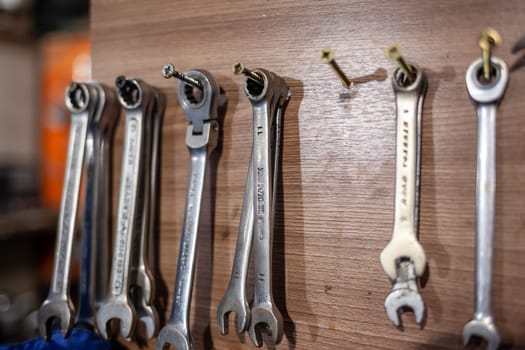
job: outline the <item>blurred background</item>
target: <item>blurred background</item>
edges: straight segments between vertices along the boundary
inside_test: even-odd
[[[64,105],[64,93],[66,85],[72,80],[88,80],[91,76],[90,47],[88,33],[88,0],[0,0],[0,267],[0,344],[28,339],[36,335],[36,311],[47,294],[52,269],[58,211],[60,201],[69,129],[69,116]],[[74,259],[72,276],[74,282],[78,278],[78,259]],[[76,283],[72,282],[72,297],[77,295]]]

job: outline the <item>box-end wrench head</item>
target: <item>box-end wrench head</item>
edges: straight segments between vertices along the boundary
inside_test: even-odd
[[[55,256],[52,279],[48,296],[42,305],[37,315],[38,328],[41,336],[47,339],[51,331],[51,324],[54,319],[60,319],[60,331],[65,335],[71,326],[74,312],[74,307],[69,294],[69,282],[72,248],[77,219],[78,204],[84,157],[87,129],[95,111],[98,98],[98,91],[88,84],[72,82],[65,91],[65,103],[71,114],[71,123],[67,155],[67,159],[59,218]]]
[[[466,72],[466,87],[477,108],[478,122],[478,149],[476,199],[476,286],[475,309],[473,319],[464,326],[463,333],[463,341],[466,345],[472,336],[478,336],[485,339],[488,343],[488,349],[495,349],[499,347],[500,339],[492,313],[492,291],[493,237],[494,233],[496,168],[495,158],[496,148],[496,119],[497,107],[505,92],[509,77],[508,69],[505,63],[500,59],[492,56],[491,61],[494,72],[493,78],[488,83],[480,80],[483,64],[482,59],[475,60]]]

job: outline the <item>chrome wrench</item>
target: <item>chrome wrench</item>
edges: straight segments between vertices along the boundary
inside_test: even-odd
[[[494,322],[492,311],[493,242],[494,238],[496,169],[496,125],[497,107],[505,92],[509,77],[508,69],[503,60],[492,56],[491,64],[495,76],[488,82],[481,82],[480,73],[483,66],[483,59],[478,59],[472,63],[466,73],[466,82],[468,93],[476,105],[478,121],[477,178],[476,187],[476,287],[475,308],[473,319],[464,326],[463,333],[463,344],[467,344],[472,336],[479,336],[487,340],[489,350],[494,350],[498,348],[500,343],[500,337]]]
[[[421,277],[426,268],[426,255],[418,239],[418,221],[419,199],[422,108],[428,84],[424,73],[416,66],[410,65],[408,69],[413,76],[411,80],[399,67],[394,73],[392,81],[396,99],[397,128],[396,135],[396,177],[394,222],[392,238],[381,254],[380,258],[382,267],[393,283],[393,288],[385,300],[385,309],[389,318],[395,326],[401,327],[400,314],[405,306],[413,310],[417,323],[421,325],[425,316],[425,306],[422,298],[418,291],[416,277]]]
[[[186,350],[193,349],[189,326],[189,316],[195,266],[196,245],[207,161],[210,154],[217,146],[219,133],[219,125],[218,121],[219,105],[218,100],[220,92],[219,86],[211,74],[202,70],[194,70],[183,74],[176,71],[172,65],[166,65],[162,71],[166,78],[173,76],[179,78],[178,93],[179,100],[186,114],[186,118],[191,124],[187,126],[186,143],[190,153],[190,162],[189,177],[184,218],[181,237],[172,309],[170,318],[166,325],[161,329],[156,342],[156,350],[162,350],[166,345],[171,345],[178,350]]]
[[[146,118],[151,115],[155,91],[152,87],[137,79],[130,79],[120,76],[116,81],[118,99],[125,112],[125,133],[116,228],[113,256],[110,278],[109,293],[100,308],[96,316],[97,326],[100,333],[104,338],[108,338],[109,320],[116,319],[120,321],[120,333],[128,339],[134,330],[136,322],[136,311],[128,296],[129,288],[129,274],[131,259],[132,243],[139,215],[138,210],[140,206],[137,199],[137,194],[140,187],[140,175],[144,164],[141,158],[143,153]]]
[[[254,187],[253,164],[253,146],[250,160],[245,189],[243,203],[233,265],[228,287],[217,309],[217,322],[220,332],[224,335],[228,333],[228,315],[232,312],[236,313],[237,317],[237,332],[242,333],[247,329],[250,322],[250,307],[246,295],[246,283],[248,272],[250,256],[252,244],[254,221]]]
[[[99,97],[95,115],[88,127],[85,152],[84,200],[82,221],[81,244],[82,253],[81,258],[79,305],[75,323],[75,327],[86,327],[95,330],[95,310],[102,299],[107,287],[109,238],[110,238],[109,218],[111,214],[110,191],[110,149],[115,127],[118,121],[120,112],[114,91],[99,83],[90,83],[98,92]]]
[[[69,293],[70,274],[72,246],[75,232],[81,179],[83,168],[85,146],[88,127],[96,111],[99,91],[93,85],[73,82],[66,88],[65,101],[66,105],[71,113],[71,122],[63,190],[60,209],[52,280],[48,296],[42,305],[37,315],[39,331],[42,337],[48,339],[51,331],[51,322],[55,319],[60,319],[60,329],[64,336],[71,326],[74,309]]]
[[[251,309],[251,320],[249,328],[249,334],[253,343],[259,348],[263,345],[260,326],[264,326],[266,331],[271,335],[275,345],[281,341],[283,334],[283,318],[273,299],[272,278],[272,252],[274,225],[274,212],[279,164],[281,118],[284,109],[290,97],[290,91],[286,83],[282,78],[271,72],[263,69],[258,69],[250,72],[253,76],[245,79],[244,90],[252,105],[253,115],[253,136],[252,179],[255,188],[252,194],[254,213],[253,244],[255,285],[254,292],[254,299]]]
[[[153,297],[155,293],[155,282],[149,264],[148,244],[154,232],[154,220],[156,209],[156,204],[159,157],[159,143],[163,116],[165,109],[165,95],[159,91],[155,90],[152,115],[146,117],[145,130],[145,146],[143,150],[143,161],[145,165],[142,169],[141,184],[139,191],[139,216],[137,222],[136,232],[139,236],[134,241],[131,270],[130,271],[130,293],[138,318],[145,326],[146,336],[150,339],[156,335],[159,323],[159,317],[153,302]]]

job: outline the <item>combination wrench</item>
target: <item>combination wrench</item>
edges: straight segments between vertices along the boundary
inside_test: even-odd
[[[193,348],[189,326],[189,317],[195,267],[196,247],[203,191],[204,187],[208,158],[218,144],[219,132],[219,107],[220,87],[211,74],[203,70],[194,70],[183,73],[177,72],[172,64],[166,64],[162,72],[165,78],[175,77],[179,78],[178,91],[178,97],[189,123],[186,133],[186,142],[190,155],[190,166],[184,218],[181,237],[172,309],[170,318],[165,326],[161,330],[156,341],[156,349],[161,350],[170,345],[179,350],[188,350]]]
[[[274,226],[274,214],[279,163],[282,115],[291,94],[286,82],[274,73],[263,69],[249,70],[239,61],[233,67],[234,74],[246,74],[244,91],[252,105],[253,115],[253,136],[252,151],[246,183],[243,206],[232,272],[228,288],[218,308],[217,317],[218,327],[223,335],[227,332],[228,315],[232,312],[237,313],[237,326],[239,333],[247,329],[252,342],[258,347],[263,346],[261,331],[266,330],[271,336],[276,345],[281,341],[283,334],[283,318],[273,299],[272,278],[272,253]],[[251,249],[254,255],[254,301],[249,310],[246,295],[246,281]]]
[[[88,127],[97,112],[101,110],[99,106],[101,97],[98,85],[93,84],[72,82],[66,89],[65,100],[66,105],[71,114],[71,122],[67,153],[67,157],[57,234],[53,272],[50,290],[37,315],[39,331],[42,337],[49,339],[53,321],[59,318],[61,331],[64,336],[71,326],[74,307],[69,294],[71,260],[72,246],[75,233],[81,180],[83,168],[86,139]]]
[[[476,105],[478,122],[476,201],[476,288],[474,318],[463,327],[463,344],[467,344],[472,336],[478,336],[487,340],[489,350],[494,350],[498,348],[500,343],[500,337],[494,322],[492,311],[493,243],[494,237],[495,215],[496,158],[496,126],[497,108],[505,92],[509,77],[508,69],[504,61],[493,56],[490,60],[493,73],[492,80],[484,81],[479,77],[483,66],[483,60],[479,59],[472,63],[466,72],[466,84],[469,95]]]
[[[99,98],[96,113],[88,126],[85,150],[84,200],[81,233],[81,259],[79,303],[74,327],[82,327],[95,330],[95,311],[104,296],[107,287],[108,255],[110,234],[109,219],[111,214],[110,195],[110,182],[111,144],[114,131],[120,114],[118,101],[113,90],[101,84],[92,82],[91,84],[97,89]]]
[[[157,184],[159,172],[159,152],[162,120],[165,109],[165,95],[158,90],[154,90],[154,96],[152,114],[146,117],[145,124],[144,146],[142,156],[142,162],[146,165],[141,168],[141,184],[137,193],[139,206],[135,232],[139,235],[133,242],[133,250],[130,274],[130,294],[137,313],[138,320],[145,324],[146,336],[150,339],[156,335],[158,329],[159,317],[153,302],[155,291],[155,281],[149,265],[150,257],[148,253],[149,246],[152,242],[156,211]]]
[[[139,203],[138,196],[143,181],[140,176],[143,172],[144,163],[145,133],[155,105],[155,101],[158,94],[157,90],[140,80],[136,79],[129,79],[120,75],[116,80],[118,99],[125,112],[125,133],[116,227],[115,239],[109,286],[109,293],[102,304],[96,316],[97,327],[101,335],[107,339],[110,326],[109,321],[115,319],[120,321],[120,332],[124,337],[129,339],[135,328],[137,312],[129,297],[130,277],[130,268],[132,257],[132,244],[136,238],[136,232],[140,218],[139,210],[143,204]]]
[[[422,70],[412,64],[407,64],[401,57],[398,46],[391,46],[386,53],[397,61],[400,67],[394,73],[392,80],[396,101],[397,126],[396,131],[396,171],[394,216],[393,233],[390,241],[381,253],[380,260],[384,270],[393,283],[393,288],[385,300],[385,309],[388,317],[397,328],[402,326],[400,315],[405,307],[412,309],[415,315],[416,323],[421,325],[425,317],[425,306],[422,298],[418,290],[416,277],[421,277],[426,268],[426,255],[418,239],[418,225],[421,141],[421,124],[423,103],[427,88],[427,80]]]

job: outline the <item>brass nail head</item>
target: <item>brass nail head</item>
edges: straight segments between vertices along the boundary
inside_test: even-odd
[[[245,67],[244,63],[241,61],[237,61],[239,62],[235,62],[232,66],[232,70],[235,75],[240,75],[242,74],[253,81],[261,85],[264,85],[264,80],[258,73],[254,72],[249,69]]]

